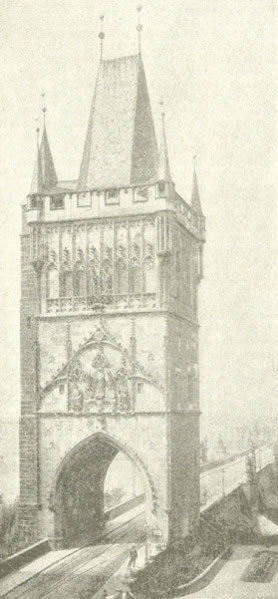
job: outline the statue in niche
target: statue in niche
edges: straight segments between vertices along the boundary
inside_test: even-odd
[[[150,243],[146,243],[145,250],[145,257],[153,257],[154,252],[153,249],[153,245]]]
[[[68,249],[68,248],[65,247],[63,251],[63,267],[66,269],[70,269],[71,267],[71,262],[70,253]]]
[[[127,250],[126,252],[126,247],[121,244],[119,244],[117,248],[117,253],[118,259],[121,259],[125,260],[126,258]]]
[[[89,294],[92,295],[98,295],[99,291],[99,263],[98,254],[96,249],[95,246],[91,246],[90,250],[89,271]]]
[[[83,249],[79,248],[77,250],[77,256],[75,264],[76,267],[81,269],[85,267],[85,262]]]
[[[84,405],[84,392],[82,388],[83,374],[81,364],[79,358],[74,358],[70,366],[68,376],[69,387],[70,399],[70,408],[75,412],[82,412]]]
[[[49,265],[52,265],[57,268],[57,264],[58,260],[56,251],[53,249],[51,249],[50,252],[50,258]],[[48,248],[47,250],[47,257],[48,255]]]
[[[97,412],[101,412],[112,404],[114,397],[114,380],[109,361],[107,359],[104,354],[104,350],[103,345],[100,345],[96,355],[92,363],[93,375],[90,376],[90,398],[97,408]]]
[[[71,389],[71,407],[74,412],[81,412],[83,411],[84,401],[84,393],[82,389],[78,386],[73,385]]]
[[[133,241],[131,248],[131,252],[133,257],[139,259],[140,255],[140,247],[138,243],[134,242]]]
[[[128,373],[124,359],[121,366],[117,372],[115,376],[116,398],[116,407],[117,411],[122,412],[126,412],[130,411],[131,407],[131,403],[129,391],[128,386]]]

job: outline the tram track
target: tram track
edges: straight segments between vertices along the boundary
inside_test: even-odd
[[[57,565],[53,564],[4,594],[0,598],[15,599],[61,599],[69,598],[74,599],[90,599],[121,564],[128,555],[131,542],[143,543],[144,533],[142,526],[144,520],[143,513],[138,514],[111,531],[107,531],[96,544],[81,549],[60,560]]]

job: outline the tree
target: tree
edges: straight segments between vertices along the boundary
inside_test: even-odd
[[[124,497],[126,495],[125,494],[124,490],[120,487],[115,487],[109,490],[110,491],[105,492],[104,497],[105,507],[106,509],[111,508],[120,503]]]
[[[220,434],[218,438],[218,451],[223,458],[225,458],[228,456],[228,452],[227,447],[224,442],[222,437],[221,434]]]

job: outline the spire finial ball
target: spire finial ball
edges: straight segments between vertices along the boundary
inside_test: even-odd
[[[138,32],[140,32],[144,29],[143,28],[142,24],[138,24],[136,28]]]
[[[98,35],[99,39],[103,40],[105,37],[105,35],[103,31],[100,31]]]

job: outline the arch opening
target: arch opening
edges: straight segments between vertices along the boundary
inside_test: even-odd
[[[149,495],[144,477],[134,459],[108,438],[98,433],[78,444],[64,459],[58,471],[52,493],[52,506],[54,513],[54,537],[59,540],[59,545],[65,547],[74,547],[92,544],[95,538],[108,530],[111,525],[111,520],[128,511],[137,509],[141,512],[145,511],[145,502]],[[136,541],[135,537],[132,541]]]

